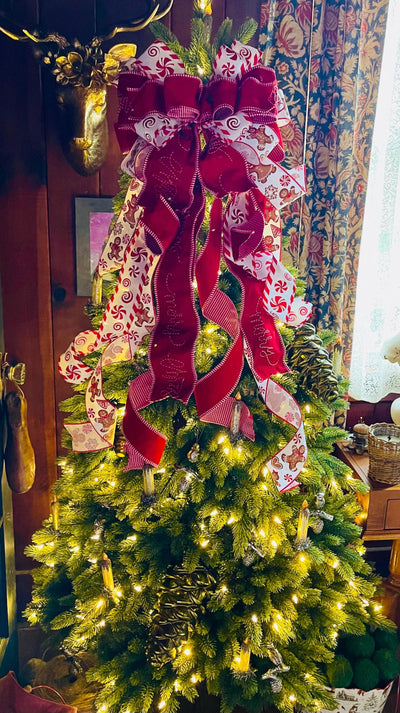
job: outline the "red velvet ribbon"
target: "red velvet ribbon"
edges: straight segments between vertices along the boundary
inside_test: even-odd
[[[238,81],[217,76],[204,87],[198,77],[182,74],[169,75],[161,82],[133,72],[122,73],[119,78],[118,91],[120,102],[119,116],[115,128],[122,152],[128,152],[138,137],[134,124],[145,119],[155,112],[173,118],[204,125],[211,120],[222,120],[243,111],[254,123],[269,124],[280,138],[280,133],[276,123],[277,111],[277,86],[275,74],[272,69],[259,65],[244,72]],[[281,161],[284,155],[281,139],[279,146],[271,160]]]
[[[148,247],[161,255],[154,280],[157,319],[149,350],[150,372],[132,383],[123,425],[130,456],[128,468],[139,468],[145,461],[157,466],[166,440],[136,413],[148,403],[170,396],[187,403],[196,383],[193,353],[199,325],[195,309],[192,284],[196,239],[204,214],[204,186],[220,198],[231,192],[245,192],[252,186],[244,157],[230,145],[211,133],[208,122],[225,118],[233,113],[244,112],[254,121],[276,126],[276,82],[273,70],[258,66],[248,70],[237,82],[220,77],[203,87],[199,78],[186,75],[168,75],[162,83],[131,72],[121,75],[119,84],[120,110],[116,131],[122,151],[129,150],[138,138],[134,124],[155,113],[182,122],[179,128],[163,147],[155,148],[141,139],[137,143],[134,172],[144,185],[137,202],[144,208],[143,217]],[[231,408],[227,396],[237,383],[242,368],[243,350],[238,319],[234,305],[213,285],[207,284],[207,271],[204,260],[199,262],[199,293],[205,315],[226,329],[234,341],[227,357],[217,368],[211,396],[208,375],[196,385],[196,399],[201,417],[214,421],[213,409],[225,410],[225,420]],[[258,339],[254,352],[257,363],[270,350],[278,349],[277,367],[273,371],[284,371],[279,341],[273,333],[273,319],[261,311],[262,285],[232,264],[231,268],[243,285],[244,303],[241,322],[247,339]],[[243,235],[233,236],[238,251],[250,248],[254,232],[251,225]],[[243,428],[246,435],[252,436],[251,415],[242,408]],[[212,235],[206,252],[216,264],[218,251]],[[283,156],[282,147],[277,143],[272,160],[280,160]],[[200,128],[206,137],[206,147],[200,152]],[[261,334],[261,327],[268,330],[266,339]],[[213,213],[213,224],[221,220]],[[256,217],[258,233],[261,225]],[[257,325],[251,320],[257,315]],[[214,211],[221,211],[218,203]]]
[[[204,216],[204,199],[202,191],[196,189],[193,202],[181,221],[181,226],[174,240],[160,260],[156,274],[154,286],[157,314],[157,322],[152,334],[149,352],[149,359],[154,377],[154,383],[151,396],[152,402],[171,396],[186,403],[193,392],[196,376],[194,365],[194,347],[199,329],[199,319],[195,308],[192,281],[195,252],[196,236]]]
[[[195,390],[196,403],[201,420],[214,422],[229,426],[234,399],[228,396],[237,385],[243,367],[243,344],[242,333],[245,338],[249,363],[257,379],[263,380],[278,372],[283,373],[288,371],[284,358],[284,346],[274,320],[263,306],[264,283],[255,278],[225,255],[228,268],[237,278],[242,288],[241,313],[239,317],[235,306],[227,295],[217,289],[218,273],[222,248],[222,202],[215,199],[210,216],[210,231],[205,245],[196,263],[196,273],[200,303],[205,317],[222,327],[232,337],[233,342],[221,363],[197,383]],[[246,257],[258,249],[263,239],[265,201],[257,189],[248,192],[249,214],[248,222],[230,230],[229,238],[231,251],[235,259]],[[254,439],[252,419],[247,407],[242,407],[240,430],[249,438]]]
[[[219,270],[222,248],[222,203],[220,199],[216,199],[213,204],[210,216],[210,228],[206,243],[196,263],[196,275],[199,298],[203,314],[206,318],[222,327],[234,341],[222,361],[210,372],[199,381],[195,388],[195,396],[198,412],[201,420],[230,426],[234,398],[229,396],[238,383],[243,365],[243,344],[240,328],[240,323],[235,305],[227,295],[217,288]],[[243,403],[240,419],[239,430],[250,439],[254,440],[253,420],[248,407]]]

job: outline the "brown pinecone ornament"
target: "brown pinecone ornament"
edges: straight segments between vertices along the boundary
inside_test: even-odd
[[[117,425],[114,442],[114,446],[115,452],[118,457],[124,457],[126,454],[125,446],[126,442],[124,435],[121,429]]]
[[[7,425],[7,438],[4,458],[7,480],[12,491],[19,494],[27,492],[33,485],[35,477],[35,457],[30,439],[27,424],[27,401],[22,391],[18,386],[18,391],[12,391],[7,394],[5,398],[5,409]]]

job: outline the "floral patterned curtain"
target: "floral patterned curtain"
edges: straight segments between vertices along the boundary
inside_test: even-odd
[[[343,344],[343,374],[348,378],[350,362],[358,259],[374,118],[387,13],[388,0],[271,0],[261,4],[260,48],[265,50],[266,63],[275,69],[280,87],[285,95],[293,122],[282,132],[291,167],[305,160],[308,186],[307,195],[287,208],[284,217],[286,234],[290,239],[285,254],[288,262],[297,267],[307,286],[307,297],[314,305],[313,321],[319,329],[329,328],[337,333]]]

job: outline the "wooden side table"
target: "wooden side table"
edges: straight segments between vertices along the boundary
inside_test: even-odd
[[[363,516],[358,523],[363,525],[363,540],[391,540],[392,542],[389,566],[389,576],[384,582],[386,592],[385,601],[385,613],[400,626],[400,483],[393,486],[388,486],[369,479],[368,475],[369,465],[369,454],[358,455],[348,447],[349,441],[339,441],[336,445],[335,455],[353,470],[354,475],[367,484],[370,488],[369,494],[358,496],[363,508]]]

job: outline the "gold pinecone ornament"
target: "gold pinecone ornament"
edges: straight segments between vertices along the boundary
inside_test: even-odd
[[[294,339],[286,349],[286,360],[290,369],[298,372],[298,386],[308,391],[317,398],[329,402],[334,401],[339,395],[338,378],[333,369],[332,361],[329,353],[324,347],[321,339],[316,332],[314,325],[306,323],[297,328]]]
[[[154,666],[161,666],[175,658],[183,644],[189,638],[192,627],[200,611],[204,611],[203,601],[207,594],[215,586],[215,580],[205,568],[200,565],[192,572],[177,566],[171,569],[170,573],[165,576],[158,596],[157,612],[153,618],[151,638],[148,649],[149,658]]]

